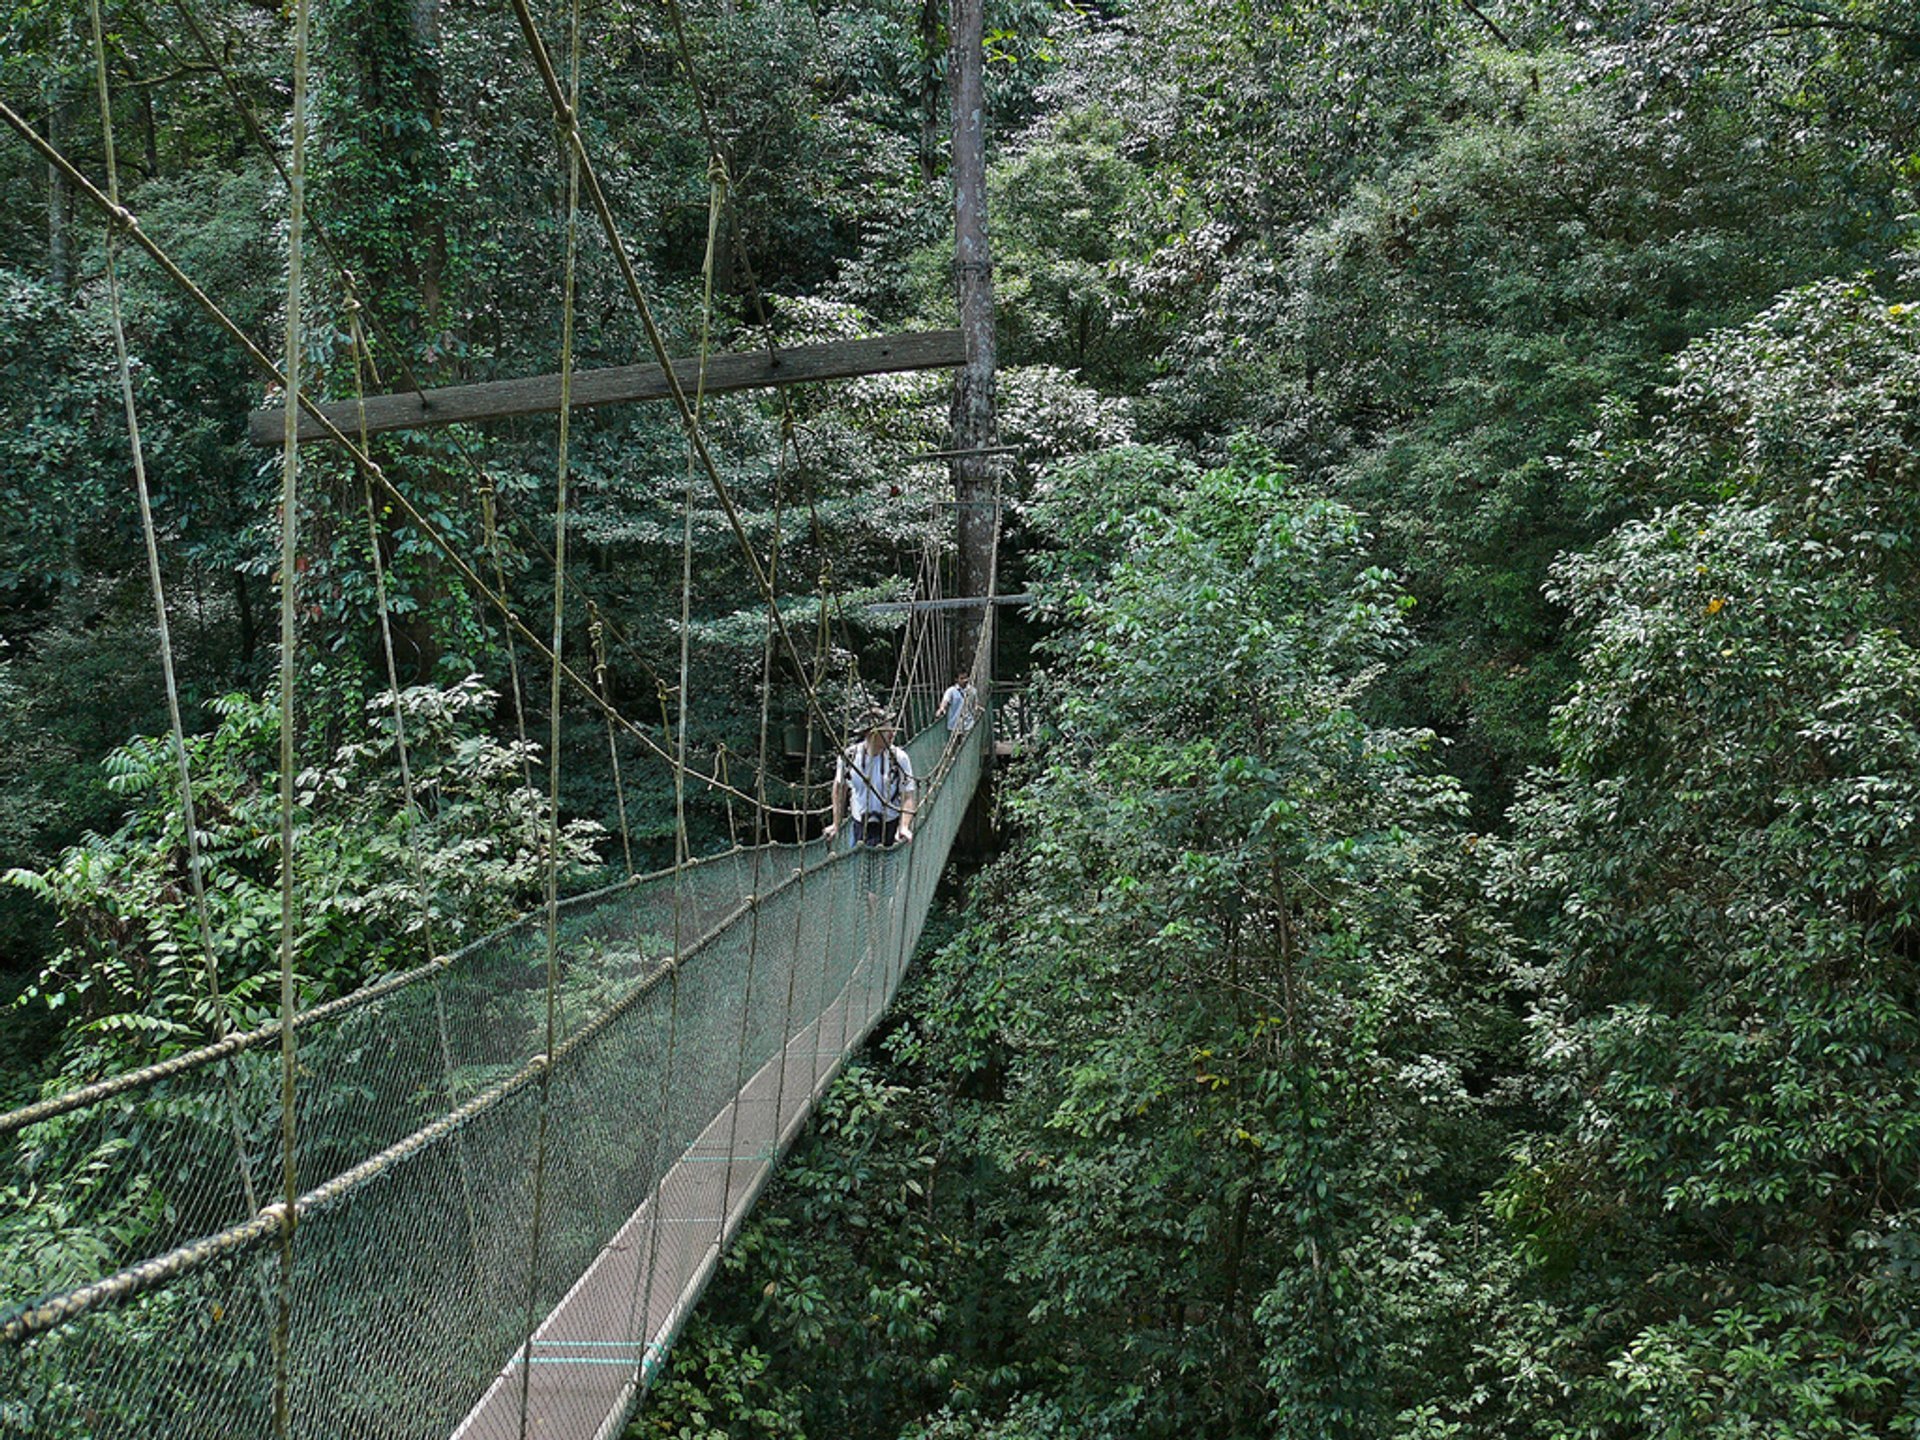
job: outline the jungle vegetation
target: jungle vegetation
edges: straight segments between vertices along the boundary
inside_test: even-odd
[[[956,886],[901,1004],[785,1164],[629,1435],[696,1439],[1029,1440],[1272,1436],[1295,1440],[1891,1440],[1920,1426],[1920,25],[1905,0],[1112,0],[990,0],[989,180],[1010,502],[1002,587],[1039,597],[1002,654],[1040,731],[997,785],[1002,852]],[[99,225],[23,143],[0,136],[0,1001],[0,1103],[162,1056],[205,1038],[150,604],[116,386]],[[339,395],[364,371],[443,384],[554,368],[564,172],[501,7],[336,0],[316,30],[313,363]],[[714,329],[722,349],[950,323],[944,8],[898,0],[698,0],[686,7],[704,103],[732,158]],[[276,458],[244,441],[258,382],[152,266],[129,256],[124,282],[233,1022],[271,1013]],[[285,15],[242,0],[106,4],[128,202],[268,349],[284,317]],[[400,831],[362,499],[350,470],[318,461],[302,590],[302,841],[320,906],[301,947],[302,996],[321,1000],[422,958]],[[948,380],[921,374],[796,392],[792,423],[764,396],[712,401],[710,434],[754,534],[821,592],[842,675],[887,667],[893,634],[845,610],[901,591],[940,498]],[[409,699],[436,800],[423,838],[439,926],[472,936],[537,903],[545,757],[515,726],[541,684],[432,546],[390,513],[378,520]],[[676,663],[685,450],[668,413],[631,405],[579,419],[570,646],[602,624],[611,694],[652,724]],[[584,84],[610,191],[681,350],[697,345],[709,198],[703,129],[662,7],[600,6]],[[550,608],[550,435],[517,422],[384,441],[434,525],[484,555],[525,615]],[[693,503],[693,748],[712,765],[755,754],[763,618],[727,524],[703,495]],[[84,6],[24,0],[0,17],[0,96],[99,173]],[[625,865],[605,726],[578,707],[562,747],[570,884],[586,888]],[[585,248],[579,314],[583,365],[642,353],[610,256]],[[628,752],[623,797],[639,865],[672,858],[671,777]],[[696,844],[727,844],[729,815],[702,804]]]

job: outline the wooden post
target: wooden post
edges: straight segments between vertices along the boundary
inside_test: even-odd
[[[991,257],[988,240],[984,143],[983,0],[951,0],[953,171],[955,202],[955,280],[966,359],[956,378],[951,411],[952,449],[961,453],[952,460],[958,557],[957,594],[978,597],[989,593],[997,516],[993,505],[992,458],[978,453],[996,445],[997,427],[994,387],[996,363]],[[963,624],[962,659],[971,661],[971,624]]]

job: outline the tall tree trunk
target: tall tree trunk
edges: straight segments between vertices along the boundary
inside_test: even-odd
[[[256,650],[257,632],[251,597],[245,573],[235,568],[230,573],[236,604],[240,646],[239,666],[243,668],[250,666]]]
[[[918,34],[922,66],[920,108],[921,129],[919,149],[919,159],[923,183],[931,185],[938,173],[939,123],[939,99],[942,80],[940,67],[936,62],[940,53],[940,0],[922,0]]]
[[[415,218],[415,240],[423,327],[431,342],[439,336],[444,316],[443,284],[447,253],[445,213],[437,207],[423,208]],[[409,13],[411,37],[416,57],[416,102],[437,140],[442,128],[442,105],[437,62],[441,0],[412,0]]]
[[[143,166],[145,178],[152,180],[158,176],[157,120],[153,95],[153,86],[141,87],[139,94],[141,102],[144,140],[143,151]]]
[[[50,164],[48,168],[48,280],[56,291],[64,293],[71,287],[71,264],[68,233],[68,216],[70,208],[69,184],[63,173]],[[68,107],[57,80],[50,78],[44,91],[47,110],[46,131],[48,142],[57,149],[64,146]],[[62,53],[57,36],[51,48],[54,54]]]
[[[992,274],[986,211],[983,72],[983,0],[951,0],[953,167],[956,248],[955,271],[960,323],[965,340],[966,360],[956,377],[951,413],[953,462],[958,558],[957,588],[959,596],[979,596],[989,593],[996,518],[990,457],[972,453],[994,445],[997,432],[994,386],[996,363]],[[980,612],[961,612],[976,619]]]
[[[339,0],[324,8],[317,32],[316,134],[320,158],[310,177],[310,195],[335,221],[331,226],[370,322],[367,336],[388,384],[445,384],[460,377],[444,343],[449,299],[448,207],[452,202],[452,166],[442,139],[442,94],[438,45],[442,0]],[[399,680],[404,685],[428,680],[441,660],[448,578],[437,561],[423,555],[389,580],[412,606],[390,617]],[[458,483],[445,450],[403,436],[376,446],[418,504]],[[330,508],[354,537],[362,536],[360,482],[349,474]],[[406,521],[390,511],[382,517],[380,544],[388,562],[408,550]],[[367,657],[377,674],[385,662],[376,630],[364,637]],[[352,383],[350,374],[332,379],[343,390]],[[350,553],[364,553],[363,540]]]

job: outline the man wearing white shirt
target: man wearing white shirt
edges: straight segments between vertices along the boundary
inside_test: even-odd
[[[945,717],[949,744],[970,732],[977,717],[973,694],[967,674],[963,672],[944,694],[936,713],[936,717]]]
[[[834,837],[851,816],[850,844],[883,848],[910,841],[917,799],[915,780],[908,752],[893,743],[895,730],[890,718],[877,708],[862,715],[858,727],[865,735],[839,757],[832,791],[833,813],[826,835]]]

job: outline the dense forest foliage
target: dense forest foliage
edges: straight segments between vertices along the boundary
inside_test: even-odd
[[[839,1083],[727,1260],[631,1435],[956,1440],[1123,1437],[1890,1437],[1920,1424],[1920,18],[1905,0],[1331,0],[1331,4],[997,0],[988,7],[989,186],[1011,504],[1002,583],[1039,597],[1003,656],[1041,733],[997,786],[1004,852],[962,885],[889,1027]],[[152,265],[125,255],[123,281],[206,844],[226,1014],[203,995],[95,216],[22,142],[0,137],[0,867],[1,1101],[150,1059],[271,1013],[277,457],[244,440],[259,381]],[[403,835],[363,494],[351,470],[316,457],[301,586],[303,995],[320,999],[422,958],[421,903],[446,936],[476,935],[538,899],[545,753],[515,722],[537,718],[546,677],[415,527],[376,514],[428,823]],[[309,356],[331,395],[554,369],[566,174],[504,8],[339,0],[318,14]],[[686,9],[701,104],[731,163],[714,287],[722,349],[944,324],[953,314],[943,7],[892,0],[705,0]],[[890,666],[896,636],[859,602],[899,594],[941,512],[949,379],[920,374],[710,402],[709,435],[763,550],[776,538],[794,628],[827,638],[835,706]],[[127,202],[267,349],[285,320],[286,17],[235,0],[105,9]],[[608,639],[608,692],[664,738],[678,651],[685,450],[665,410],[628,405],[579,418],[569,648]],[[582,105],[614,204],[681,351],[698,345],[709,151],[667,10],[648,2],[593,9]],[[552,606],[550,426],[511,422],[381,442],[416,503],[532,617]],[[807,722],[724,517],[694,492],[691,732],[703,764],[754,766],[763,664],[775,663],[777,728]],[[576,700],[560,758],[573,885],[625,874],[672,849],[671,776],[642,753]],[[32,0],[0,19],[0,96],[97,175],[104,164],[83,6]],[[586,241],[578,314],[582,364],[645,354],[609,252]],[[731,817],[709,800],[693,818],[699,847],[725,845]]]

